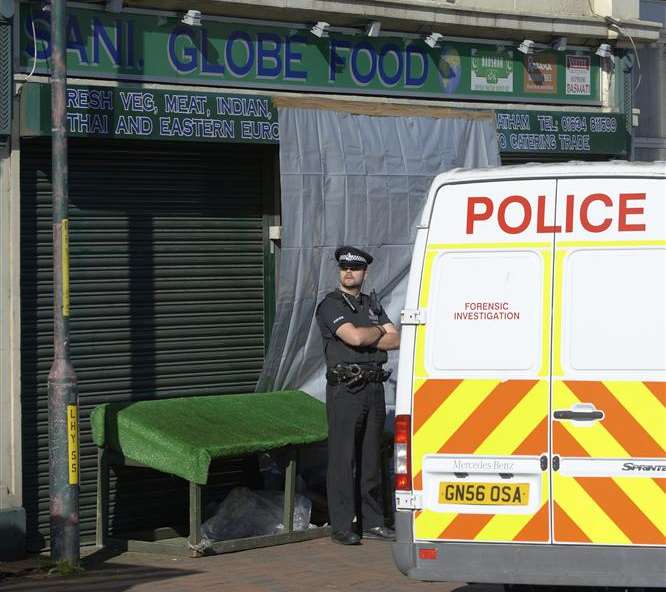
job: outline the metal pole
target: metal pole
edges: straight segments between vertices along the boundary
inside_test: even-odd
[[[69,358],[69,262],[68,207],[66,111],[66,39],[65,34],[66,12],[66,0],[51,0],[51,46],[52,144],[53,259],[54,319],[54,358],[48,378],[49,412],[49,462],[51,559],[77,567],[80,559],[79,514],[79,452],[77,379]]]

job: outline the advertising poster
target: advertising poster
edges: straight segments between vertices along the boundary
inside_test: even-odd
[[[566,55],[566,95],[582,95],[586,96],[591,94],[591,62],[589,56]]]
[[[485,92],[500,92],[513,93],[513,51],[494,48],[483,48],[477,47],[471,49],[471,90]]]
[[[526,72],[524,80],[524,92],[534,92],[552,94],[557,94],[557,67],[556,56],[552,54],[545,54],[537,55],[531,54],[525,56],[524,62]]]

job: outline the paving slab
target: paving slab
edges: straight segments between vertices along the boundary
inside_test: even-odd
[[[501,592],[501,587],[474,587],[461,584],[416,582],[407,578],[397,570],[392,560],[390,544],[382,541],[366,541],[360,546],[347,547],[334,544],[327,538],[200,558],[187,558],[125,552],[121,553],[86,548],[82,549],[82,565],[86,570],[80,575],[67,577],[48,575],[45,569],[38,569],[40,559],[36,557],[20,562],[0,565],[0,590],[8,592],[19,591],[60,592],[203,592],[207,591],[242,592],[334,592],[338,591],[375,592]]]

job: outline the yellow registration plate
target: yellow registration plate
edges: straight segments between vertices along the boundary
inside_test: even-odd
[[[529,494],[529,483],[503,483],[481,482],[446,482],[440,482],[439,489],[439,504],[448,504],[483,505],[524,506],[528,504]]]

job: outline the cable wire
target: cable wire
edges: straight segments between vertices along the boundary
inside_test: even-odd
[[[33,55],[33,62],[31,70],[27,77],[23,80],[23,84],[17,89],[16,94],[19,95],[22,89],[24,84],[32,77],[34,73],[36,68],[37,56],[37,46],[36,31],[33,14],[31,10],[30,15],[32,31],[33,46],[34,50]]]
[[[631,35],[629,34],[621,27],[617,24],[613,23],[608,25],[617,29],[622,35],[629,39],[633,49],[636,60],[636,64],[638,68],[638,76],[636,85],[633,89],[634,94],[640,86],[642,80],[642,76],[640,60],[636,45]]]
[[[607,17],[595,12],[592,2],[592,0],[588,0],[588,3],[591,13],[595,16],[602,18],[606,21],[608,27],[617,29],[617,31],[625,37],[628,38],[632,46],[636,60],[636,64],[638,68],[638,73],[637,82],[633,90],[634,94],[640,86],[642,79],[641,65],[636,45],[631,35],[626,32],[619,24],[618,22],[612,22],[616,20],[611,17]]]

